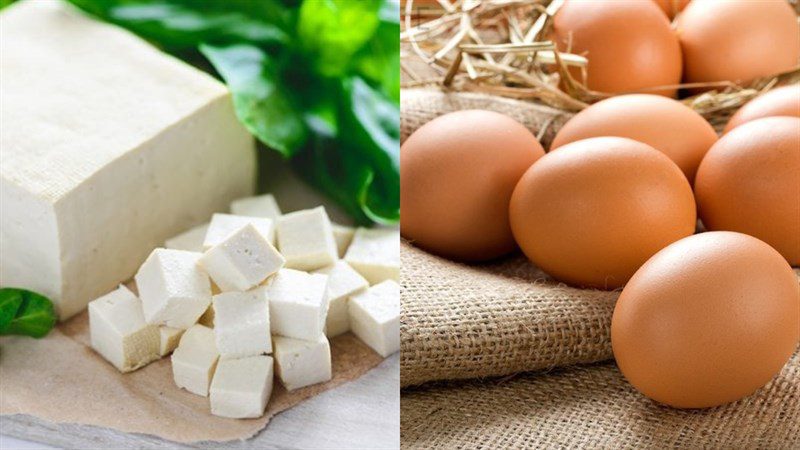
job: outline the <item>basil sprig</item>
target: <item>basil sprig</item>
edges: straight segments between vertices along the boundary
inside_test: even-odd
[[[47,297],[28,290],[16,288],[1,288],[0,293],[0,335],[23,335],[38,338],[44,337],[53,327],[57,320],[53,304]]]

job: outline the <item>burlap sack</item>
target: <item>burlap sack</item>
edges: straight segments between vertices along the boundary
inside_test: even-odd
[[[404,390],[401,402],[401,424],[402,448],[411,449],[423,448],[484,449],[526,448],[681,449],[800,449],[800,352],[797,352],[777,378],[754,395],[735,403],[706,410],[680,410],[658,405],[637,393],[623,378],[613,363],[563,369],[549,374],[531,373],[511,379],[444,383]]]

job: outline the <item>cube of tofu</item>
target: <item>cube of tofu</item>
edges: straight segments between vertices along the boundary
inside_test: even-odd
[[[263,415],[273,387],[273,358],[268,356],[253,356],[240,359],[224,359],[219,361],[210,388],[210,397],[211,413],[218,416],[232,418],[256,418]]]
[[[293,212],[279,217],[277,225],[277,237],[279,250],[286,259],[286,268],[308,271],[318,269],[333,264],[338,258],[337,248],[330,221],[324,207]]]
[[[333,265],[314,272],[329,275],[326,293],[328,304],[328,311],[326,321],[325,335],[330,338],[347,332],[350,328],[349,322],[348,303],[349,297],[366,289],[369,285],[366,279],[344,261],[340,260]]]
[[[122,372],[128,372],[138,369],[159,358],[159,334],[158,327],[145,323],[141,301],[129,290],[120,284],[119,288],[89,303],[89,313],[91,345],[97,352]]]
[[[251,224],[247,224],[224,240],[210,249],[200,258],[199,263],[222,291],[245,291],[259,284],[283,267],[285,259],[259,231]]]
[[[390,279],[371,287],[363,293],[352,296],[349,303],[350,325],[354,334],[365,343],[382,356],[385,357],[399,350],[400,344],[399,325],[400,303],[400,289],[398,284]]]
[[[165,247],[168,249],[182,250],[196,252],[204,252],[203,243],[210,223],[205,223],[189,229],[178,235],[166,240]]]
[[[177,386],[195,394],[208,397],[208,391],[219,357],[215,342],[215,336],[213,330],[202,325],[195,325],[185,331],[178,346],[174,351],[171,357],[174,380]]]
[[[269,315],[269,304],[265,287],[260,287],[246,292],[230,292],[217,295],[213,297],[213,308],[215,312],[215,327],[216,345],[222,359],[239,358],[264,354],[272,352]]]
[[[155,249],[141,267],[135,277],[136,282],[142,302],[146,321],[149,323],[185,329],[193,325],[206,310],[211,302],[211,285],[208,275],[199,268],[198,262],[202,254],[188,251],[164,249]]]
[[[398,230],[390,229],[372,229],[358,228],[344,258],[349,264],[368,280],[372,286],[388,279],[398,281],[400,269],[400,236]]]
[[[323,334],[328,306],[326,295],[327,276],[320,274],[311,274],[290,269],[282,269],[266,284],[270,307],[271,332],[282,336],[315,341]]]
[[[243,198],[235,200],[231,203],[230,208],[232,214],[241,216],[262,217],[271,219],[275,221],[282,215],[281,211],[272,193],[263,195]]]
[[[330,349],[328,339],[324,335],[312,341],[302,340],[278,336],[273,337],[276,372],[284,387],[289,391],[330,380],[332,376]]]
[[[332,223],[332,228],[339,258],[343,258],[353,238],[355,232],[355,228],[334,223]]]
[[[169,354],[178,346],[180,339],[184,332],[184,329],[162,326],[159,327],[160,339],[160,349],[159,353],[161,357],[167,356]]]
[[[212,217],[206,234],[203,243],[203,248],[206,250],[222,242],[248,224],[252,225],[271,243],[275,243],[275,223],[273,220],[266,218],[242,216],[227,214],[215,213]]]

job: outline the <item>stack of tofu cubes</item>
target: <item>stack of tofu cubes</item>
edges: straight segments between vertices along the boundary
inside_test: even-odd
[[[124,286],[90,303],[89,312],[92,347],[122,372],[135,370],[171,353],[175,384],[193,393],[210,397],[211,414],[234,418],[250,418],[262,416],[272,391],[273,372],[289,391],[332,379],[331,353],[328,338],[350,331],[384,357],[399,350],[399,235],[398,230],[351,228],[331,223],[323,207],[282,214],[271,194],[233,201],[230,214],[214,214],[210,223],[195,227],[167,241],[164,248],[154,249],[135,276],[139,297]]]

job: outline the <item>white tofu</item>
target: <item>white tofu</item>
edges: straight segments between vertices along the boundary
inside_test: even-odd
[[[169,249],[182,250],[196,252],[203,252],[204,250],[203,243],[210,223],[205,223],[189,229],[178,235],[166,240],[165,247]]]
[[[320,274],[311,274],[290,269],[282,269],[266,283],[270,307],[271,332],[282,336],[315,341],[323,334],[328,306],[326,295],[327,276]]]
[[[159,327],[160,339],[160,347],[159,353],[161,357],[167,356],[169,354],[177,347],[184,332],[184,329],[163,326]]]
[[[286,389],[290,391],[330,380],[332,376],[330,349],[328,339],[324,335],[313,341],[294,339],[281,336],[273,336],[274,355],[277,375]]]
[[[215,312],[215,329],[216,345],[222,359],[239,358],[264,354],[272,352],[269,315],[269,304],[265,287],[260,287],[246,292],[230,292],[217,295],[213,297],[213,308]]]
[[[352,240],[355,233],[355,228],[334,223],[332,223],[332,230],[337,247],[337,251],[339,258],[343,258]]]
[[[272,219],[257,217],[252,217],[218,213],[215,213],[212,217],[206,234],[203,243],[203,248],[207,250],[212,247],[219,244],[248,224],[252,225],[271,243],[275,243],[275,224]]]
[[[56,311],[62,320],[81,312],[89,302],[129,279],[152,250],[177,233],[228,207],[231,200],[252,194],[255,184],[256,162],[253,138],[237,120],[228,89],[211,76],[164,53],[128,31],[90,18],[62,0],[27,0],[11,5],[0,12],[0,117],[0,285],[23,287],[52,298]]]
[[[149,323],[185,329],[193,325],[206,310],[211,302],[211,284],[207,274],[201,270],[197,263],[203,254],[178,250],[162,249],[155,249],[141,267],[135,278],[143,306],[145,319]]]
[[[281,211],[272,193],[264,195],[242,198],[233,201],[230,206],[231,213],[235,215],[243,216],[262,217],[271,219],[275,221],[282,215]]]
[[[145,322],[141,302],[133,293],[124,286],[120,285],[117,289],[89,303],[90,338],[92,347],[107,360],[122,372],[129,372],[138,369],[159,358],[159,333],[158,328]]]
[[[397,229],[372,229],[358,228],[344,258],[347,262],[373,285],[389,279],[398,281],[400,270],[400,235]]]
[[[307,271],[318,269],[333,264],[338,258],[337,248],[330,221],[324,207],[292,212],[279,217],[277,224],[277,237],[279,250],[286,259],[286,267],[289,268]]]
[[[399,318],[400,310],[400,288],[398,284],[390,279],[369,288],[366,292],[352,296],[349,303],[350,325],[354,334],[365,343],[382,356],[385,357],[399,350],[400,344]]]
[[[285,261],[283,257],[261,233],[251,224],[247,224],[224,240],[210,249],[199,259],[199,263],[206,271],[218,287],[223,291],[245,291],[259,284],[283,267]]]
[[[210,388],[210,396],[211,414],[229,418],[256,418],[262,416],[272,392],[273,382],[273,358],[268,356],[254,356],[240,359],[225,359],[219,361]]]
[[[219,355],[216,348],[214,332],[210,328],[200,325],[195,325],[185,331],[178,346],[174,351],[171,357],[174,381],[176,385],[198,395],[207,396],[210,384],[218,361]]]
[[[328,303],[328,308],[325,331],[326,336],[330,338],[344,333],[350,330],[348,308],[348,300],[350,296],[366,289],[370,285],[365,279],[344,261],[340,260],[333,265],[314,272],[329,275],[326,291],[326,296]]]

